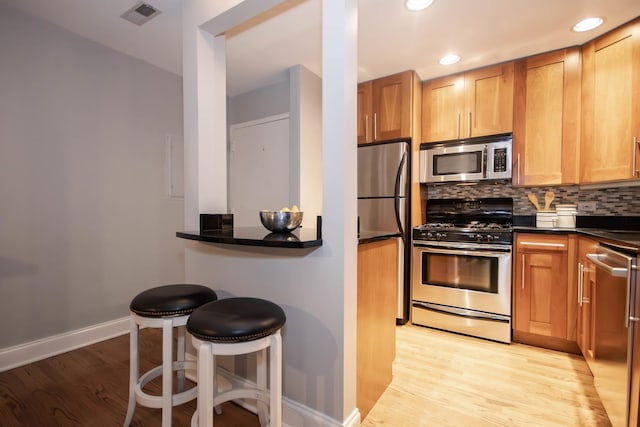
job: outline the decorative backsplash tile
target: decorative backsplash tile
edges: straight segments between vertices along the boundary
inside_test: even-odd
[[[480,182],[472,185],[441,184],[421,185],[422,198],[467,198],[502,197],[512,197],[514,201],[514,215],[535,215],[535,209],[528,199],[528,193],[534,193],[537,197],[541,206],[544,206],[544,193],[551,190],[556,194],[551,207],[554,208],[555,204],[578,204],[578,202],[595,202],[595,210],[578,210],[578,215],[625,216],[640,216],[640,187],[621,187],[601,189],[589,189],[574,185],[570,186],[513,188],[511,183],[499,182]]]

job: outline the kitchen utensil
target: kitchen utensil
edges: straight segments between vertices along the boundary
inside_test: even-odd
[[[544,211],[549,211],[550,209],[551,204],[554,199],[554,195],[555,196],[553,191],[547,191],[544,198],[545,202]]]
[[[534,205],[537,211],[541,211],[540,205],[539,205],[537,197],[533,193],[529,193],[528,196],[529,201]]]
[[[265,228],[275,233],[286,233],[294,230],[301,225],[303,217],[303,212],[294,212],[270,211],[264,210],[259,212],[261,222]]]

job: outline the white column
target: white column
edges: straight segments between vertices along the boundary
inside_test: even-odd
[[[323,213],[323,239],[330,253],[334,254],[334,270],[341,271],[343,307],[343,348],[337,351],[343,357],[343,401],[342,414],[344,419],[350,416],[355,407],[356,383],[356,319],[357,285],[357,133],[356,129],[357,95],[357,0],[323,0],[323,22],[322,42],[323,46],[323,111]]]

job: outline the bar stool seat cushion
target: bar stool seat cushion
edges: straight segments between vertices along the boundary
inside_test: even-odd
[[[253,341],[271,335],[280,329],[286,322],[285,312],[276,304],[263,299],[243,297],[235,297],[210,302],[201,306],[192,313],[187,323],[187,330],[195,337],[204,341],[228,343]]]
[[[217,299],[217,294],[211,289],[203,285],[185,284],[172,284],[157,287],[146,290],[134,297],[130,304],[130,310],[139,316],[156,318],[177,316],[181,316],[192,313],[195,309],[204,304]]]

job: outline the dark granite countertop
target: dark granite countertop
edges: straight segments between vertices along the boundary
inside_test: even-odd
[[[576,219],[577,228],[539,228],[534,226],[535,222],[535,216],[527,217],[514,218],[513,232],[552,234],[579,234],[588,237],[599,239],[604,239],[605,243],[625,249],[640,253],[640,229],[639,217],[616,217],[578,216]]]
[[[221,230],[212,230],[203,232],[197,231],[185,231],[176,233],[176,237],[192,240],[210,243],[271,247],[290,248],[310,248],[322,246],[322,239],[320,234],[316,229],[304,228],[301,227],[289,233],[272,233],[263,227],[238,227],[233,229]]]

